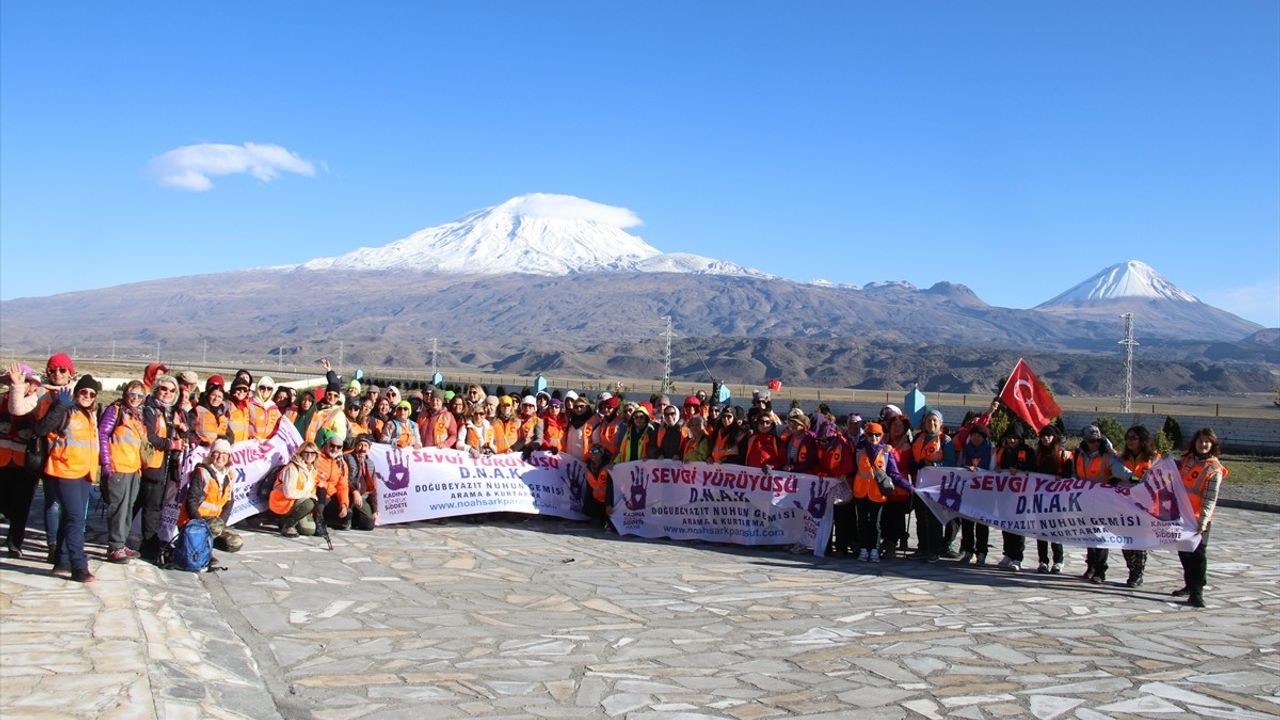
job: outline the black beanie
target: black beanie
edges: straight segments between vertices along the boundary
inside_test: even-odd
[[[102,389],[101,383],[96,380],[90,375],[86,374],[80,378],[74,387],[74,392],[77,393],[81,390],[86,388],[91,389],[96,393],[100,393]]]

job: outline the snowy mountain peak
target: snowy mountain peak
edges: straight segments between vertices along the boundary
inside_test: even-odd
[[[315,259],[296,267],[303,269],[400,270],[429,271],[454,274],[492,274],[523,273],[543,275],[563,275],[580,272],[613,271],[670,272],[765,276],[757,271],[726,262],[683,253],[664,254],[638,237],[623,230],[643,223],[630,209],[601,204],[569,195],[536,193],[514,197],[500,204],[470,213],[456,221],[425,229],[381,247],[359,249],[337,257]]]
[[[1200,303],[1199,299],[1179,288],[1150,266],[1138,260],[1132,260],[1108,267],[1076,286],[1038,306],[1042,308],[1051,306],[1070,305],[1123,298],[1164,299],[1195,303]]]

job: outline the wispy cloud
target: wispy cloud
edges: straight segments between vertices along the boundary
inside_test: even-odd
[[[273,181],[282,171],[308,176],[316,174],[314,164],[280,145],[247,142],[241,145],[205,143],[179,147],[152,158],[148,165],[149,174],[162,186],[199,192],[207,191],[213,188],[212,177],[246,173],[264,182]]]
[[[584,219],[619,228],[627,228],[641,225],[642,221],[634,212],[626,208],[607,205],[569,195],[545,193],[534,193],[513,198],[501,206],[513,212],[527,216],[562,219]]]
[[[1208,303],[1268,327],[1280,327],[1280,277],[1249,285],[1218,290],[1204,293],[1203,298]]]

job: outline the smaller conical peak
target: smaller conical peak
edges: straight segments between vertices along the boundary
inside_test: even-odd
[[[1039,306],[1044,307],[1128,298],[1162,299],[1198,303],[1199,299],[1174,284],[1149,265],[1139,260],[1128,260],[1108,267],[1081,283]]]

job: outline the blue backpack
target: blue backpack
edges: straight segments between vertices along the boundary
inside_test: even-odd
[[[174,561],[178,569],[193,572],[204,572],[212,562],[213,538],[207,521],[200,519],[191,519],[181,531],[175,551]]]

